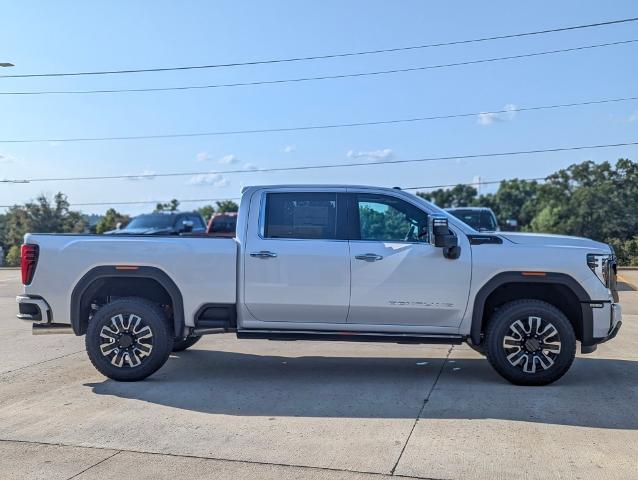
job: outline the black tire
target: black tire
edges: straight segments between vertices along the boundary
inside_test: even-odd
[[[100,308],[89,323],[85,340],[88,355],[95,368],[110,379],[121,381],[137,381],[146,378],[162,367],[168,358],[173,347],[173,333],[164,313],[159,306],[145,299],[134,297],[118,299]]]
[[[180,352],[185,350],[189,348],[198,342],[201,338],[201,336],[192,336],[188,337],[179,339],[175,338],[172,352]]]
[[[573,326],[562,312],[552,305],[539,300],[525,299],[507,303],[494,314],[487,328],[485,345],[488,360],[497,372],[510,382],[517,385],[536,386],[547,385],[559,379],[567,372],[574,360],[576,351],[576,340]]]

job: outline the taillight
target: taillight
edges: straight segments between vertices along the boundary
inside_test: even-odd
[[[32,244],[23,244],[21,247],[21,269],[22,283],[26,285],[30,284],[34,275],[39,255],[39,246]]]

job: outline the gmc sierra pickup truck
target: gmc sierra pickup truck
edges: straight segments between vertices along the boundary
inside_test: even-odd
[[[249,187],[243,191],[235,238],[213,238],[202,236],[122,236],[27,234],[21,251],[23,294],[17,297],[19,318],[33,322],[33,333],[67,332],[85,336],[87,353],[94,366],[107,377],[122,381],[141,380],[158,370],[167,360],[171,351],[188,349],[204,334],[235,332],[237,337],[264,339],[458,344],[465,342],[488,359],[497,372],[512,383],[523,385],[544,385],[559,379],[573,363],[578,340],[583,354],[593,352],[597,345],[614,337],[621,326],[614,252],[608,245],[583,238],[517,233],[482,234],[425,200],[398,189],[351,186],[290,186]]]

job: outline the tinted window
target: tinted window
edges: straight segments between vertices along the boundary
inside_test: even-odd
[[[471,227],[478,231],[494,231],[497,227],[496,221],[491,211],[485,210],[466,210],[461,209],[449,211],[450,213]]]
[[[187,219],[193,222],[193,228],[196,229],[204,229],[205,227],[204,223],[201,217],[197,215],[189,215]]]
[[[375,241],[395,241],[428,242],[428,215],[417,207],[400,199],[384,195],[358,194],[357,201],[359,217],[360,239]]]
[[[336,193],[268,193],[266,201],[266,213],[264,233],[266,238],[326,239],[336,239]]]
[[[145,214],[134,218],[127,226],[126,228],[134,229],[139,228],[170,228],[174,225],[175,217],[171,215],[159,214]]]

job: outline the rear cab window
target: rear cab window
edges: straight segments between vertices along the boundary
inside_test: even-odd
[[[337,192],[291,192],[289,193],[267,193],[265,200],[265,209],[263,231],[264,238],[277,239],[319,239],[332,240],[337,239]]]

